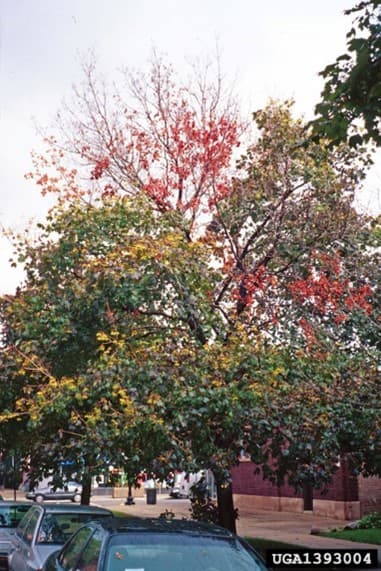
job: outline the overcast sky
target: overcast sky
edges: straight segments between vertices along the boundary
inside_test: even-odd
[[[257,109],[271,97],[283,99],[293,97],[296,101],[296,111],[310,118],[323,85],[318,72],[345,50],[345,36],[352,20],[342,12],[354,4],[354,0],[191,0],[0,0],[0,111],[1,133],[0,160],[0,224],[23,230],[30,218],[40,219],[47,210],[49,201],[40,197],[38,190],[30,182],[24,180],[24,174],[31,169],[30,152],[40,144],[35,124],[50,125],[62,99],[69,96],[72,84],[81,80],[80,59],[90,50],[94,50],[98,57],[101,70],[112,78],[118,68],[125,65],[141,69],[146,68],[153,47],[167,55],[176,68],[181,70],[187,58],[199,56],[213,56],[217,45],[221,54],[222,68],[229,78],[236,80],[236,90],[241,95],[245,108]],[[12,292],[20,279],[20,272],[11,269],[8,261],[11,254],[10,243],[4,238],[0,238],[0,293]],[[376,174],[371,184],[377,185],[380,177]]]

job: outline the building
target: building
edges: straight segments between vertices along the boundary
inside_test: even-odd
[[[233,484],[233,490],[235,505],[238,509],[265,509],[278,511],[299,512],[310,510],[315,514],[339,519],[354,520],[361,518],[365,514],[375,511],[381,511],[381,479],[376,477],[365,478],[351,474],[346,465],[342,463],[334,475],[330,484],[326,490],[307,490],[296,494],[294,487],[287,484],[278,487],[268,480],[264,480],[262,474],[255,474],[256,465],[249,460],[243,460],[232,470]]]

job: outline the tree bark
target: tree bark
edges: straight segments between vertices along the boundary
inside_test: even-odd
[[[217,490],[217,497],[219,516],[219,525],[220,525],[236,534],[236,511],[234,507],[232,485],[231,481],[227,483],[223,482],[216,482]]]
[[[313,509],[313,487],[312,482],[308,481],[303,484],[303,497],[304,511],[312,511]]]
[[[81,505],[90,505],[91,493],[91,477],[88,473],[83,476],[82,483]]]

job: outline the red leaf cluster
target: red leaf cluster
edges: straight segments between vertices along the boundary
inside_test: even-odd
[[[265,294],[268,288],[275,285],[276,281],[276,277],[270,274],[264,265],[260,265],[254,272],[244,274],[239,277],[239,284],[233,291],[233,298],[237,300],[245,306],[251,308],[258,294]]]
[[[100,179],[103,175],[105,170],[109,168],[110,164],[110,161],[108,157],[104,157],[97,160],[94,167],[91,172],[91,178],[92,180],[96,180]]]
[[[289,289],[294,300],[301,305],[307,302],[312,305],[314,311],[322,315],[332,314],[336,324],[346,321],[348,317],[347,311],[363,310],[369,316],[372,311],[372,305],[371,301],[373,293],[371,287],[367,284],[363,284],[359,286],[351,284],[348,278],[344,277],[343,273],[342,263],[339,255],[333,255],[321,254],[314,257],[314,262],[318,262],[317,268],[315,264],[311,265],[309,275],[304,279],[300,279],[296,280],[289,285]]]

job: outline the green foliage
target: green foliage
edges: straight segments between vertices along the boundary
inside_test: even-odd
[[[381,513],[379,512],[373,512],[362,517],[358,523],[357,526],[358,529],[381,529]]]
[[[378,0],[367,0],[360,3],[350,10],[346,10],[346,14],[357,14],[356,20],[347,35],[347,44],[348,52],[338,57],[335,63],[327,66],[320,74],[326,81],[322,96],[322,100],[316,107],[317,118],[313,124],[314,132],[327,138],[335,145],[347,140],[351,146],[357,146],[370,140],[379,146],[381,142],[380,120],[381,98],[381,7]]]
[[[217,504],[209,495],[207,487],[203,478],[202,478],[191,487],[191,495],[190,499],[191,505],[190,510],[192,519],[199,521],[214,523],[219,524],[219,513]]]
[[[280,105],[273,102],[254,116],[261,133],[240,160],[236,177],[214,199],[199,221],[199,231],[191,236],[182,209],[157,207],[157,203],[138,187],[132,195],[107,194],[87,203],[80,192],[69,200],[60,200],[40,228],[40,234],[34,242],[28,236],[16,237],[16,259],[25,265],[27,278],[15,295],[0,299],[3,334],[2,381],[9,391],[0,391],[3,407],[0,419],[4,441],[17,424],[23,431],[21,442],[37,475],[58,469],[62,460],[73,461],[73,469],[87,481],[111,463],[124,469],[131,479],[143,467],[160,475],[174,469],[197,470],[210,467],[221,485],[229,479],[229,472],[243,450],[262,466],[264,474],[278,483],[287,477],[298,488],[306,482],[321,488],[329,479],[341,453],[360,471],[379,473],[380,419],[378,367],[379,303],[378,222],[357,214],[352,207],[353,194],[364,174],[364,156],[348,146],[332,150],[325,143],[306,141],[303,121],[293,119],[290,102]],[[195,505],[195,511],[215,513],[208,502]]]
[[[6,323],[5,337],[21,381],[16,392],[8,396],[10,416],[3,412],[9,426],[10,418],[26,418],[26,433],[31,436],[26,448],[31,455],[36,477],[54,468],[58,471],[62,459],[73,461],[73,471],[84,476],[89,471],[94,475],[102,471],[108,462],[121,466],[133,477],[172,447],[164,422],[166,402],[171,392],[174,364],[164,370],[159,363],[178,346],[197,346],[218,320],[209,311],[209,293],[213,273],[208,270],[207,246],[189,242],[174,226],[170,216],[163,215],[158,222],[146,196],[130,200],[114,198],[94,206],[72,203],[66,210],[58,206],[41,227],[42,233],[36,245],[27,242],[19,246],[19,255],[25,263],[28,276],[27,285],[17,296],[3,298],[1,306]],[[4,366],[10,367],[10,361],[5,361]],[[155,470],[160,469],[160,457]]]

